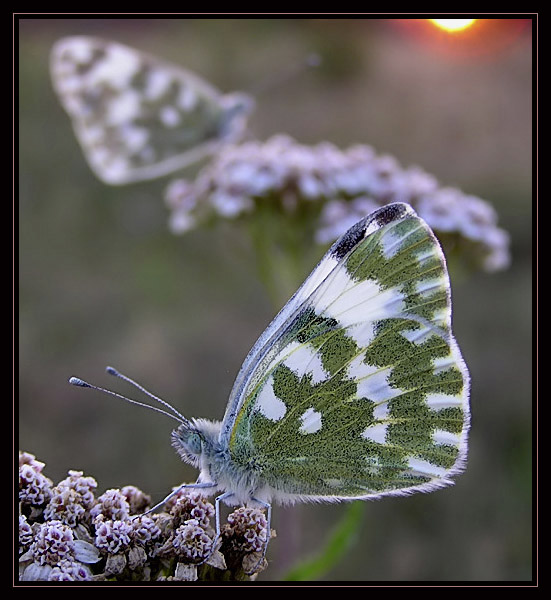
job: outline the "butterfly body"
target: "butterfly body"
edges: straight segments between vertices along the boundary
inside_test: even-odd
[[[262,483],[252,461],[240,464],[234,461],[228,448],[220,441],[219,436],[222,423],[200,419],[191,420],[191,428],[186,424],[182,425],[173,431],[172,438],[173,445],[182,459],[200,470],[199,483],[212,483],[211,492],[226,492],[228,503],[235,504],[248,504],[254,499],[270,502],[272,496]]]
[[[264,332],[246,358],[232,390],[223,422],[196,420],[181,425],[173,434],[173,444],[184,460],[200,468],[199,482],[210,482],[229,503],[262,502],[337,501],[426,492],[450,485],[465,465],[469,424],[469,375],[451,331],[451,296],[444,256],[433,233],[408,205],[395,204],[386,206],[359,222],[334,244],[308,278]]]

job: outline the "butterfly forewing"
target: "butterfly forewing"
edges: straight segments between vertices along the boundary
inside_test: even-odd
[[[464,465],[469,421],[468,396],[468,373],[451,331],[451,308],[448,273],[440,246],[428,226],[408,206],[397,204],[382,209],[356,225],[332,247],[322,261],[257,343],[243,367],[240,397],[234,399],[223,423],[231,425],[230,452],[236,463],[253,466],[267,483],[282,494],[326,498],[352,498],[425,491],[449,484],[452,476]]]
[[[223,141],[237,139],[244,129],[245,117],[252,107],[252,100],[244,94],[221,95],[215,88],[190,72],[118,43],[83,36],[60,39],[52,50],[51,65],[53,83],[62,105],[71,117],[76,136],[91,167],[100,179],[111,184],[120,184],[158,177],[187,166],[215,151]]]

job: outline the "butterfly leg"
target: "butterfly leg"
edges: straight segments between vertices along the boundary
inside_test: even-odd
[[[215,498],[215,536],[212,542],[212,546],[210,551],[206,557],[202,561],[196,564],[203,564],[209,560],[215,551],[217,549],[221,534],[220,519],[220,501],[227,499],[233,495],[232,492],[225,492]]]
[[[259,559],[255,564],[252,570],[245,573],[248,575],[253,575],[258,569],[263,560],[264,560],[270,538],[271,526],[271,504],[265,502],[253,497],[252,501],[260,505],[267,510],[267,536],[262,553]],[[220,518],[220,502],[229,498],[233,495],[232,492],[227,492],[215,498],[216,534],[213,543],[212,550],[206,560],[208,559],[214,550],[216,548],[221,535]]]
[[[216,534],[215,541],[217,542],[221,534],[220,519],[220,502],[229,498],[234,494],[231,492],[226,492],[215,499],[215,510],[216,530]]]
[[[175,489],[160,502],[140,515],[133,516],[135,518],[146,515],[156,510],[161,507],[173,497],[178,494],[181,490],[185,488],[196,489],[206,489],[216,487],[217,483],[205,482],[201,483],[198,482],[190,484],[183,484]]]

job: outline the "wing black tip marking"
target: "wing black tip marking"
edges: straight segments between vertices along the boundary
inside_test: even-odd
[[[373,214],[374,219],[379,227],[383,226],[400,219],[407,215],[412,213],[412,209],[408,205],[401,203],[393,203],[395,204],[390,204],[382,208]]]
[[[357,223],[348,230],[334,245],[331,249],[331,253],[337,260],[341,259],[364,238],[366,230],[367,224],[366,220],[362,220]]]
[[[332,256],[337,260],[341,260],[350,251],[363,240],[367,232],[372,233],[374,230],[371,224],[375,223],[378,229],[392,222],[399,220],[407,215],[414,214],[412,209],[407,204],[399,203],[392,203],[381,208],[352,226],[340,239],[336,241],[330,251]]]

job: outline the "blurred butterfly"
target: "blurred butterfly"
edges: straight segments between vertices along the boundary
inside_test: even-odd
[[[51,55],[51,73],[54,87],[64,108],[71,118],[75,133],[90,167],[101,180],[109,184],[123,184],[160,177],[193,164],[217,151],[223,144],[238,140],[245,130],[246,120],[254,105],[252,98],[245,94],[235,93],[224,95],[198,76],[182,68],[118,43],[85,36],[62,38],[54,45]]]
[[[331,248],[253,346],[239,371],[222,422],[186,418],[163,401],[180,425],[172,434],[173,445],[184,461],[200,469],[198,483],[183,485],[216,494],[217,533],[220,534],[219,503],[259,505],[268,509],[268,522],[273,501],[284,503],[368,499],[428,492],[450,485],[466,464],[469,423],[469,374],[451,330],[451,305],[450,284],[444,255],[432,230],[407,204],[387,205],[355,224]],[[72,384],[95,387],[73,377]],[[108,372],[134,383],[110,368]]]

